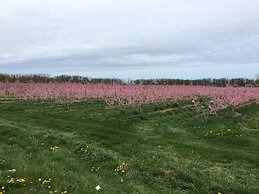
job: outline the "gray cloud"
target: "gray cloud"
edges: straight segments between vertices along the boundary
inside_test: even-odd
[[[259,3],[255,0],[220,0],[216,1],[200,0],[124,0],[120,1],[112,0],[98,0],[94,1],[80,0],[73,1],[67,0],[41,0],[37,1],[29,0],[11,0],[0,2],[0,72],[13,73],[23,73],[76,74],[94,76],[115,76],[123,78],[156,77],[179,77],[183,78],[206,77],[254,77],[259,68]]]

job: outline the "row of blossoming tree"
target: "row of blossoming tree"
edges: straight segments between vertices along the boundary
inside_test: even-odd
[[[110,84],[87,84],[65,83],[50,83],[46,84],[42,83],[0,83],[0,98],[2,99],[13,98],[27,100],[54,100],[60,103],[65,102],[71,102],[89,99],[104,99],[109,106],[119,105],[123,106],[132,105],[137,105],[160,102],[163,102],[171,100],[192,99],[194,102],[197,97],[207,97],[213,100],[211,104],[217,104],[218,107],[234,106],[238,106],[252,102],[259,102],[259,87],[226,87],[194,86],[164,85],[132,85]]]

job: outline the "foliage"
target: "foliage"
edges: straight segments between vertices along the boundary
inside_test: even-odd
[[[148,80],[140,79],[132,81],[136,84],[153,85],[191,85],[210,86],[225,87],[229,86],[238,87],[256,86],[259,84],[256,84],[255,80],[251,79],[239,78],[228,79],[224,78],[218,79],[213,79],[207,78],[209,79],[197,79],[193,80],[183,79],[146,79]]]
[[[123,83],[122,80],[118,79],[100,78],[101,79],[94,78],[90,78],[81,76],[73,75],[75,76],[67,75],[62,75],[51,77],[50,75],[40,74],[23,75],[15,74],[1,74],[0,72],[0,82],[15,83],[15,82],[26,83],[67,83],[65,82],[74,83],[100,83],[107,84],[118,83],[122,84]]]
[[[188,79],[146,79],[128,80],[126,81],[121,79],[113,78],[112,79],[108,78],[91,78],[82,76],[74,75],[73,76],[69,75],[65,75],[53,76],[42,74],[31,74],[27,75],[13,74],[0,74],[0,82],[8,82],[12,83],[16,82],[27,83],[68,83],[66,82],[73,83],[90,83],[95,84],[99,83],[106,84],[123,84],[146,85],[190,85],[209,86],[226,87],[230,86],[237,87],[255,87],[259,85],[258,80],[249,79],[243,78],[238,78],[228,79],[224,78],[218,79],[196,79],[192,80]]]

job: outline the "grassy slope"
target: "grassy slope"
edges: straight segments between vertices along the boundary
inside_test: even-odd
[[[51,102],[40,103],[20,102],[0,103],[0,190],[3,185],[7,194],[50,193],[56,190],[60,193],[66,191],[74,194],[97,193],[204,193],[243,193],[259,193],[259,105],[252,105],[234,110],[226,110],[219,112],[217,117],[212,115],[207,119],[199,115],[190,107],[182,107],[186,102],[180,102],[179,106],[174,103],[144,106],[140,108],[131,107],[125,110],[109,109],[102,102],[88,101],[72,104],[69,108],[65,105],[58,105]],[[7,184],[8,176],[26,178],[25,186]],[[113,171],[117,166],[125,162],[125,173]],[[43,184],[37,180],[40,178],[44,180],[51,178],[51,183]],[[163,113],[156,110],[174,107],[173,110]],[[61,147],[56,151],[50,150],[54,146]],[[101,185],[101,189],[97,192],[94,187]],[[11,169],[16,169],[16,172],[7,172]],[[6,162],[1,162],[2,158]]]

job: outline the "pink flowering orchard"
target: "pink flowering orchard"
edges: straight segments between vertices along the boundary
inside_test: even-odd
[[[26,100],[54,100],[58,102],[70,102],[92,98],[105,100],[107,104],[112,105],[116,104],[125,105],[136,105],[159,102],[167,101],[171,100],[192,99],[196,98],[198,96],[210,97],[220,106],[228,105],[239,106],[251,102],[259,102],[259,87],[221,87],[199,86],[171,85],[131,85],[109,84],[87,84],[65,83],[47,83],[49,84],[41,83],[0,83],[0,97],[3,98],[11,97]]]

